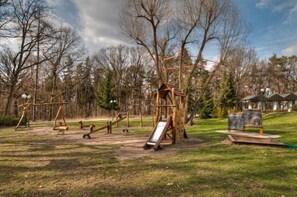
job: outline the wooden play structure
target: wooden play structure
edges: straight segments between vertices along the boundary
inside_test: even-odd
[[[167,135],[170,139],[172,144],[178,143],[182,139],[187,137],[184,126],[185,102],[185,95],[177,89],[178,88],[171,84],[167,84],[163,83],[158,89],[156,96],[156,109],[155,124],[156,126],[144,146],[144,150],[152,147],[156,150],[160,149],[161,147],[160,145],[162,141],[166,139]],[[162,120],[162,115],[163,114],[166,120]]]
[[[17,126],[16,124],[15,130],[16,130],[20,128],[30,128],[30,118],[28,112],[28,108],[30,107],[30,103],[26,103],[24,104],[19,106],[22,107],[22,114],[19,120]]]
[[[30,127],[30,119],[29,115],[28,110],[31,106],[47,106],[52,105],[59,106],[58,110],[55,117],[54,122],[53,130],[57,130],[60,132],[64,133],[68,128],[66,124],[66,121],[63,112],[63,106],[68,103],[64,102],[54,102],[52,103],[39,103],[41,104],[25,103],[26,104],[19,106],[22,107],[23,107],[22,112],[22,114],[16,127],[15,126],[15,130],[16,130],[22,127],[22,121],[23,123],[26,117],[26,125],[23,126],[28,127]]]
[[[82,136],[84,137],[82,138],[86,138],[91,139],[91,138],[90,134],[106,129],[106,134],[112,134],[112,126],[115,125],[118,127],[118,123],[125,119],[127,119],[127,127],[129,127],[129,112],[118,112],[116,116],[116,120],[114,121],[107,121],[106,125],[101,127],[97,129],[95,129],[95,125],[91,125],[90,127],[90,131]],[[128,132],[127,128],[122,131]]]
[[[68,125],[67,127],[63,111],[62,108],[63,110],[63,105],[67,103],[64,102],[59,102],[61,103],[56,103],[56,105],[59,105],[59,108],[56,114],[54,121],[54,125],[53,130],[58,130],[58,131],[63,133],[64,135],[65,130],[68,130]]]
[[[216,131],[216,132],[229,135],[228,136],[228,138],[232,143],[237,144],[253,144],[260,145],[281,146],[285,148],[286,144],[280,142],[275,139],[282,137],[278,135],[264,134],[263,132],[262,115],[262,111],[260,110],[254,110],[248,109],[250,110],[245,110],[241,113],[233,114],[229,114],[228,117],[228,131],[224,130],[225,131]],[[258,133],[247,131],[247,128],[256,128],[260,131]]]

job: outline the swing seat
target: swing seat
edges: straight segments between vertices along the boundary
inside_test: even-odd
[[[64,135],[65,134],[65,130],[68,130],[68,127],[66,126],[58,126],[60,127],[56,127],[56,131],[57,129],[59,133],[60,132]]]
[[[68,126],[60,126],[55,129],[62,130],[68,130]]]

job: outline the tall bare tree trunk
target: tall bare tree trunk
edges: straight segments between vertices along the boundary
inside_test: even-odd
[[[4,114],[5,116],[10,115],[10,111],[13,97],[14,92],[15,94],[16,85],[16,81],[14,76],[12,80],[11,82],[12,82],[10,87],[9,92],[7,99],[5,110],[5,114]]]
[[[18,105],[17,98],[15,98],[14,103],[14,113],[15,117],[18,117]]]
[[[40,24],[40,20],[38,21],[38,25],[37,32],[38,30],[37,43],[37,62],[36,66],[35,81],[34,90],[33,101],[32,118],[33,121],[36,121],[36,106],[35,106],[37,98],[38,81],[39,79],[39,69],[40,53],[40,45],[39,38]]]

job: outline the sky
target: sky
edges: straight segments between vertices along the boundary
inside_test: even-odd
[[[243,17],[251,26],[251,32],[248,36],[246,46],[255,49],[259,58],[267,59],[274,54],[279,56],[284,55],[288,56],[293,55],[297,55],[297,0],[233,0],[238,7]],[[122,0],[47,0],[53,8],[54,13],[56,14],[60,22],[71,26],[77,29],[82,37],[83,43],[90,53],[94,53],[104,47],[121,44],[125,44],[125,40],[118,25],[120,11]],[[214,59],[218,57],[217,51],[209,47],[204,55],[205,59]]]

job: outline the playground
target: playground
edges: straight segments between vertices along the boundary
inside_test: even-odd
[[[296,149],[250,145],[233,145],[226,139],[226,135],[217,133],[214,131],[227,129],[227,119],[195,120],[195,125],[185,127],[189,137],[180,143],[174,144],[163,142],[163,149],[156,151],[154,149],[144,150],[143,146],[154,129],[151,124],[151,119],[144,119],[144,127],[139,127],[139,119],[131,119],[128,133],[121,131],[127,127],[124,121],[119,123],[118,127],[114,127],[112,134],[106,134],[106,130],[94,133],[91,139],[83,138],[83,134],[90,131],[86,128],[81,130],[78,121],[67,122],[69,129],[63,134],[56,130],[52,130],[52,123],[32,124],[30,129],[16,131],[12,128],[2,128],[0,133],[1,163],[0,173],[1,195],[52,195],[56,196],[79,195],[135,196],[144,195],[152,196],[185,195],[218,196],[245,196],[249,195],[274,196],[296,196],[296,173]],[[262,116],[266,132],[282,135],[281,140],[291,144],[297,144],[296,125],[296,112],[287,113],[269,114]],[[101,125],[106,124],[106,119],[86,122]]]
[[[18,131],[17,134],[22,135],[31,136],[32,138],[45,137],[49,137],[57,140],[58,141],[64,141],[68,144],[77,144],[97,146],[119,146],[119,148],[115,155],[116,159],[120,161],[130,160],[147,156],[155,156],[167,154],[175,154],[178,150],[189,147],[200,146],[204,144],[203,140],[196,138],[190,139],[176,145],[172,145],[169,140],[162,143],[164,151],[154,151],[154,149],[146,150],[143,149],[143,146],[147,139],[146,136],[137,135],[137,133],[134,129],[135,127],[130,128],[128,133],[122,132],[122,128],[127,128],[122,123],[120,127],[114,129],[113,134],[106,134],[103,130],[102,132],[98,132],[92,136],[92,139],[88,139],[82,138],[82,134],[85,130],[74,128],[67,130],[64,134],[52,130],[52,128],[46,126],[35,128],[34,127],[30,130]],[[17,137],[16,133],[9,136],[13,138]],[[70,122],[71,125],[77,126],[76,122]],[[142,127],[136,127],[136,131],[137,130]],[[145,129],[153,129],[149,127]]]
[[[296,112],[262,114],[261,110],[246,110],[237,114],[229,114],[228,119],[195,119],[194,127],[183,124],[184,105],[184,94],[173,85],[163,83],[156,94],[155,114],[154,118],[141,116],[131,118],[129,112],[116,111],[115,118],[85,119],[65,120],[63,106],[67,103],[61,102],[50,104],[37,104],[41,106],[58,105],[54,121],[45,121],[31,122],[27,112],[29,107],[35,105],[28,103],[24,105],[22,114],[16,128],[3,128],[0,132],[0,180],[1,184],[0,195],[41,196],[94,196],[169,196],[174,195],[225,196],[245,196],[249,195],[272,196],[295,196],[297,190],[296,151],[297,137]]]

